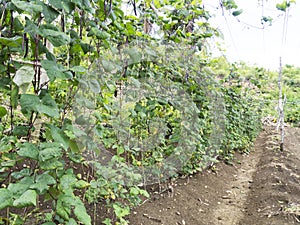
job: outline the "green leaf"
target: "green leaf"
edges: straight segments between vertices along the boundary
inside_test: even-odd
[[[41,95],[42,99],[35,95],[29,94],[22,94],[20,100],[21,110],[24,115],[26,115],[32,112],[37,112],[42,113],[54,118],[59,118],[59,111],[57,106],[55,102],[52,98],[48,93]]]
[[[48,3],[52,6],[58,9],[63,9],[63,3],[62,5],[63,1],[59,0],[48,0]]]
[[[13,206],[16,207],[21,207],[19,208],[30,206],[36,206],[36,203],[37,195],[36,191],[32,190],[27,190],[17,199],[13,202]]]
[[[116,67],[113,63],[113,62],[106,60],[103,59],[102,61],[101,59],[101,63],[106,73],[107,72],[112,72],[115,68],[116,70]]]
[[[38,1],[38,4],[41,4],[42,8],[43,6],[43,11],[42,11],[45,17],[46,22],[49,23],[53,22],[59,15],[59,12],[50,6],[40,1]]]
[[[276,4],[276,8],[281,11],[284,11],[285,12],[288,7],[287,2],[286,0],[285,0],[281,3]]]
[[[23,157],[32,158],[30,159],[38,160],[39,151],[36,145],[31,143],[29,143],[25,142],[27,143],[23,143],[20,148],[18,152],[17,151],[18,155],[19,155]]]
[[[126,53],[130,56],[130,59],[129,64],[135,64],[141,62],[142,56],[140,52],[139,53],[138,49],[134,48],[128,48],[130,49],[126,49],[125,52]]]
[[[78,197],[76,203],[74,210],[74,213],[78,220],[85,225],[91,225],[91,219],[89,215],[87,214],[86,209],[84,205]]]
[[[90,186],[91,185],[87,182],[83,180],[80,180],[76,182],[75,185],[76,188],[81,188],[79,189],[85,188]]]
[[[38,96],[30,94],[22,94],[20,100],[21,110],[24,115],[29,114],[32,112],[36,112],[37,111],[37,107],[40,103],[40,100]]]
[[[1,188],[0,191],[0,210],[1,210],[5,208],[13,205],[12,193],[7,189]]]
[[[89,33],[88,32],[88,36],[94,35],[98,38],[104,40],[104,39],[108,39],[110,36],[110,34],[105,31],[101,30],[100,30],[97,28],[93,27]]]
[[[239,10],[233,11],[232,14],[234,16],[238,16],[244,11],[241,9]]]
[[[35,3],[25,1],[13,0],[12,1],[12,3],[18,8],[29,13],[30,15],[34,15],[38,13],[42,12],[43,9],[42,6],[34,4]]]
[[[23,38],[19,36],[13,36],[15,37],[11,38],[0,37],[0,44],[3,45],[10,47],[17,47],[22,45],[22,42]]]
[[[123,208],[124,207],[122,207],[117,204],[113,204],[114,211],[117,217],[117,218],[121,218],[130,214],[130,208],[128,206]]]
[[[55,147],[57,146],[52,146],[54,147],[49,147],[44,149],[40,151],[39,156],[39,161],[43,162],[54,158],[58,158],[62,156],[62,152],[61,148]]]
[[[52,185],[56,184],[56,180],[51,176],[47,173],[43,173],[45,174],[38,175],[35,182],[37,182],[29,187],[32,189],[38,190],[39,194],[43,194],[48,190],[50,185]]]
[[[50,29],[42,29],[42,36],[43,36],[49,40],[53,45],[55,47],[57,47],[69,44],[70,42],[70,37],[63,32],[58,31]]]
[[[62,147],[66,150],[68,149],[69,145],[69,139],[61,129],[55,126],[51,125],[49,125],[52,138],[56,141],[54,142],[60,143],[61,147]]]
[[[63,167],[63,163],[60,161],[57,160],[59,159],[54,158],[43,162],[40,162],[40,165],[41,169],[46,170],[53,170],[58,168],[62,168]]]
[[[30,186],[34,183],[34,178],[32,177],[25,177],[17,183],[11,183],[9,184],[7,189],[13,194],[14,198],[17,198],[27,190],[28,190]]]
[[[56,223],[52,222],[47,222],[45,223],[41,224],[43,225],[56,225]],[[69,223],[65,224],[67,225]],[[77,225],[77,224],[76,223],[76,225]]]
[[[19,90],[18,86],[14,86],[12,90],[11,91],[11,104],[14,110],[15,109],[16,109],[17,105],[18,107],[18,102],[19,94],[18,96]]]
[[[74,174],[66,174],[61,177],[60,182],[62,190],[68,190],[73,189],[73,186],[74,188],[76,181],[77,183],[77,179]]]
[[[36,106],[38,112],[41,113],[43,113],[53,118],[59,118],[60,114],[59,115],[59,110],[56,104],[56,103],[48,93],[47,93],[42,97],[41,102],[37,107]]]
[[[67,70],[64,67],[58,64],[54,61],[46,60],[42,60],[41,63],[42,67],[45,69],[50,80],[50,81],[54,81],[55,79],[56,78],[63,79],[67,79],[71,78],[64,73]]]
[[[73,194],[62,194],[58,196],[58,198],[56,206],[56,213],[64,219],[68,221],[71,213],[71,209],[72,205],[75,205],[75,198]]]
[[[112,223],[111,219],[107,218],[103,221],[102,222],[103,224],[108,225],[112,225],[111,221]]]
[[[91,79],[88,81],[90,90],[94,93],[100,93],[101,89],[99,83],[97,79]]]
[[[20,86],[24,84],[28,84],[31,83],[34,77],[35,72],[33,67],[31,66],[23,66],[19,69],[18,69],[13,80],[14,83],[20,87]]]
[[[1,106],[0,107],[0,118],[5,117],[3,116],[7,115],[7,111],[5,107]]]
[[[64,225],[77,225],[76,221],[72,218],[70,218],[70,220]]]

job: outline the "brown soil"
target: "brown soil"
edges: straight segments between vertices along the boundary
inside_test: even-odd
[[[279,137],[274,128],[268,128],[262,132],[256,141],[249,155],[245,155],[237,154],[232,166],[224,163],[220,163],[216,165],[216,170],[208,170],[185,179],[179,179],[173,186],[173,193],[165,193],[153,195],[151,199],[135,209],[129,218],[130,224],[137,225],[233,225],[281,225],[300,224],[300,128],[286,128],[285,146],[283,153],[279,149]]]

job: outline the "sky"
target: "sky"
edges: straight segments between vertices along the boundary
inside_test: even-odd
[[[219,0],[203,0],[205,7],[216,17],[212,19],[211,24],[217,27],[222,31],[224,38],[222,47],[226,50],[225,54],[230,61],[243,61],[251,64],[255,64],[262,67],[273,69],[279,69],[279,58],[282,57],[282,64],[288,64],[298,66],[300,66],[300,0],[297,4],[293,4],[290,8],[287,21],[286,32],[284,32],[284,13],[276,9],[276,3],[280,3],[284,0],[264,0],[264,7],[261,7],[258,2],[263,2],[256,0],[235,0],[240,10],[243,9],[243,13],[237,17],[232,16],[230,12],[226,11],[222,14],[222,9],[217,7],[219,4]],[[262,29],[261,21],[262,15],[267,16],[271,16],[273,19],[272,26],[268,26]]]

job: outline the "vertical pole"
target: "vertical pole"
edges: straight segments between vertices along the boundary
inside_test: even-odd
[[[283,151],[284,146],[284,133],[284,105],[286,97],[285,95],[284,97],[284,101],[282,98],[282,65],[281,56],[280,59],[280,64],[278,78],[278,87],[279,91],[278,108],[278,117],[279,117],[277,125],[277,132],[280,128],[281,139],[280,144],[280,150]]]

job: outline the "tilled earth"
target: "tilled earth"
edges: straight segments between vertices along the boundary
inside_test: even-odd
[[[203,172],[187,178],[177,180],[172,193],[154,194],[151,200],[147,201],[141,206],[135,209],[129,218],[130,224],[137,225],[233,225],[281,225],[300,224],[300,128],[286,128],[284,151],[279,151],[279,136],[274,127],[267,127],[260,135],[257,139],[249,155],[236,155],[233,165],[227,165],[223,163],[216,164],[216,170],[207,170]]]

